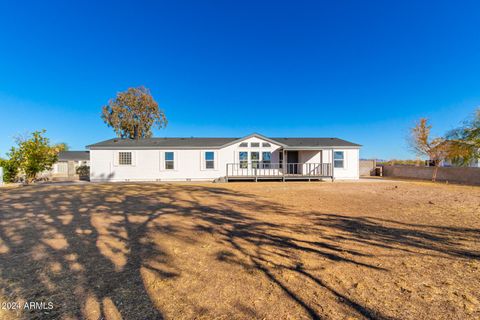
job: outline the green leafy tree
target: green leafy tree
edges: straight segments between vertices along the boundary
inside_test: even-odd
[[[17,164],[20,171],[25,174],[26,182],[29,183],[35,180],[38,174],[46,170],[50,170],[52,166],[58,159],[58,152],[62,150],[65,146],[61,145],[50,145],[49,139],[44,136],[46,130],[32,132],[31,138],[17,138],[17,142],[18,146],[16,148],[12,148],[9,154],[10,160]]]
[[[130,88],[126,91],[118,93],[115,99],[111,99],[107,105],[102,108],[102,118],[107,125],[113,128],[118,137],[124,138],[137,139],[151,137],[152,133],[152,127],[162,128],[167,125],[167,120],[163,110],[160,109],[157,102],[153,98],[148,89],[144,87]]]
[[[432,126],[428,124],[428,120],[425,118],[421,118],[410,131],[409,143],[411,148],[418,156],[422,157],[426,157],[434,163],[435,167],[432,177],[432,181],[435,181],[441,160],[445,159],[447,156],[447,145],[444,143],[445,139],[439,137],[435,138],[431,138],[430,134]]]
[[[6,182],[11,183],[15,182],[16,179],[19,171],[19,166],[18,162],[12,159],[0,159],[0,165],[3,169],[3,181]]]
[[[463,166],[468,165],[472,160],[480,158],[480,108],[478,108],[475,113],[472,119],[465,121],[461,127],[451,131],[446,135],[450,146],[449,157],[456,163]]]
[[[61,151],[66,151],[70,150],[70,147],[67,143],[63,142],[61,143],[59,143],[55,146]]]

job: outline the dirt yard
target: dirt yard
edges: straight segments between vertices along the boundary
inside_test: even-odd
[[[53,319],[247,319],[359,319],[480,319],[480,187],[473,187],[397,181],[392,182],[177,184],[103,184],[32,186],[0,191],[0,319],[32,318]]]

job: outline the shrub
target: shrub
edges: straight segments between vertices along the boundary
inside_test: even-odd
[[[0,159],[0,165],[3,169],[3,181],[11,183],[15,182],[19,171],[19,163],[11,159]]]
[[[27,183],[34,182],[38,174],[46,170],[50,170],[52,166],[58,160],[58,152],[64,147],[50,146],[49,139],[44,136],[46,130],[36,131],[32,133],[30,138],[17,138],[18,148],[12,148],[9,154],[8,154],[11,160],[19,164],[19,168],[25,175],[25,179]]]
[[[424,161],[418,159],[416,160],[404,160],[390,159],[392,160],[384,161],[380,161],[376,163],[379,165],[397,165],[416,166],[425,166]]]
[[[90,167],[86,165],[82,165],[76,168],[76,173],[80,176],[89,176],[90,171]]]

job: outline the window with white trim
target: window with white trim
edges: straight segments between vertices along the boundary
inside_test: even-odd
[[[244,169],[247,168],[248,168],[248,152],[244,151],[240,151],[242,152],[239,152],[239,158],[240,168]]]
[[[175,162],[174,156],[175,158],[174,152],[165,152],[165,169],[168,170],[174,170],[175,168],[175,167],[174,161]]]
[[[264,142],[262,143],[262,147],[271,147],[270,143]]]
[[[262,153],[262,162],[263,168],[270,168],[271,160],[271,152],[265,151],[263,152]]]
[[[248,143],[247,142],[244,142],[240,143],[239,147],[248,147]]]
[[[257,168],[259,167],[260,157],[260,153],[258,152],[252,152],[250,153],[252,168]]]
[[[205,169],[215,169],[215,153],[212,151],[208,151],[204,153],[205,167]]]
[[[58,173],[67,173],[68,171],[68,163],[66,162],[59,162],[56,164],[57,172]]]
[[[118,161],[119,165],[132,165],[132,152],[119,152],[118,155]]]
[[[255,148],[256,148],[260,147],[260,143],[256,142],[252,142],[251,144],[250,142],[250,147]]]
[[[334,168],[344,168],[344,151],[335,151],[334,154]]]

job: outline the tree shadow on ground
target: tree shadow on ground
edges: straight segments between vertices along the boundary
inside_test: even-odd
[[[372,319],[391,319],[379,311],[364,306],[343,294],[304,267],[296,257],[299,252],[312,254],[335,263],[347,263],[384,272],[389,272],[385,268],[357,260],[358,257],[379,258],[377,255],[362,253],[360,246],[376,247],[390,250],[392,256],[400,250],[416,254],[435,256],[440,254],[444,257],[471,259],[480,259],[480,252],[462,248],[462,242],[473,243],[480,232],[478,229],[462,229],[442,227],[440,232],[437,227],[402,224],[402,226],[385,226],[380,219],[357,217],[335,214],[325,214],[317,212],[301,214],[310,223],[293,227],[245,221],[236,221],[227,230],[222,225],[216,232],[223,234],[225,242],[229,243],[232,250],[218,252],[217,260],[241,265],[247,269],[253,267],[262,271],[271,281],[280,287],[315,320],[322,316],[275,275],[284,271],[292,272],[304,278],[312,281],[320,287],[325,289],[338,300],[350,308],[351,316]],[[278,235],[278,231],[285,227],[292,231],[292,235]],[[309,236],[319,234],[319,240],[315,241],[304,240],[305,236]],[[213,224],[218,223],[217,218],[203,217]],[[247,257],[249,262],[237,258],[240,256]],[[356,246],[359,249],[348,249]]]
[[[390,271],[370,262],[375,256],[354,246],[376,246],[395,250],[447,255],[455,258],[480,259],[479,252],[465,249],[462,244],[477,237],[479,230],[438,229],[434,226],[402,225],[371,218],[313,212],[298,212],[278,204],[261,199],[252,194],[239,193],[225,188],[204,186],[165,184],[93,184],[95,185],[29,187],[8,191],[0,195],[0,278],[4,296],[21,298],[27,301],[54,301],[54,310],[32,310],[23,314],[23,318],[85,318],[162,319],[164,315],[159,305],[155,303],[146,280],[149,273],[157,278],[173,280],[183,276],[178,265],[174,264],[169,249],[154,239],[156,235],[195,244],[199,234],[210,234],[224,247],[212,259],[223,263],[239,265],[248,270],[256,270],[271,283],[278,287],[312,319],[322,318],[321,301],[308,300],[303,293],[283,280],[282,272],[292,273],[321,290],[340,303],[345,312],[357,317],[377,319],[387,319],[383,312],[361,304],[337,289],[310,266],[303,263],[304,257],[336,264],[349,264],[382,272]],[[182,219],[193,222],[188,228],[182,223],[165,222],[165,217]],[[253,318],[262,316],[248,306],[240,306]],[[301,219],[302,223],[289,223],[290,218]],[[269,219],[270,213],[284,219]]]

